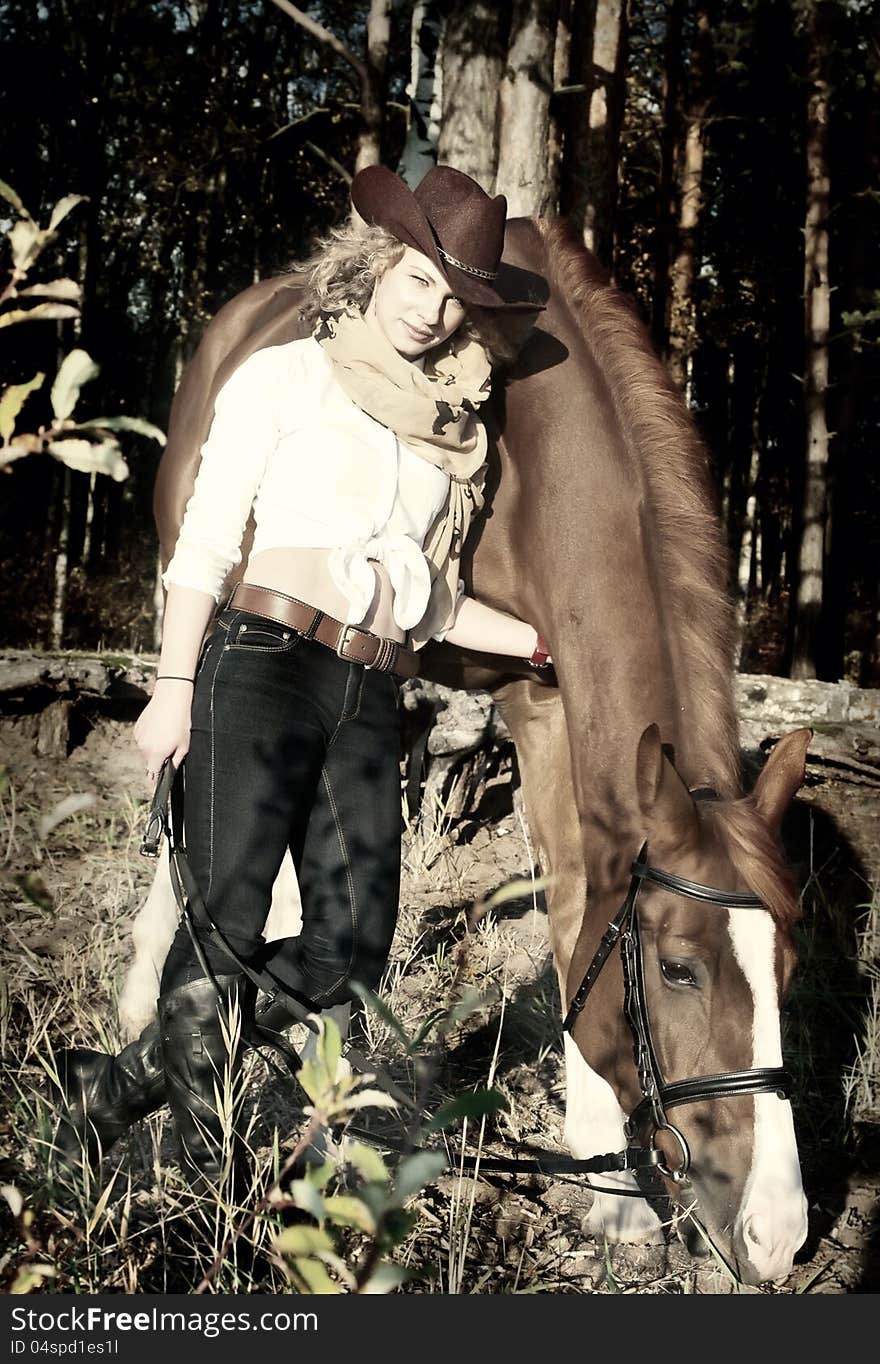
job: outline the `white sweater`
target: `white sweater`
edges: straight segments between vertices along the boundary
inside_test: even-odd
[[[330,577],[349,603],[347,622],[355,624],[364,619],[376,588],[370,558],[386,566],[394,591],[393,616],[402,630],[412,629],[424,616],[431,590],[429,566],[422,551],[427,532],[447,501],[449,476],[402,444],[392,431],[363,412],[344,393],[321,346],[311,337],[256,351],[238,367],[219,392],[209,436],[202,449],[200,467],[171,562],[162,579],[166,587],[176,584],[208,592],[218,601],[227,572],[240,561],[242,534],[252,507],[256,526],[252,554],[276,547],[327,547]]]

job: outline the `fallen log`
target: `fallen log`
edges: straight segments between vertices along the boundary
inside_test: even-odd
[[[810,725],[816,734],[810,746],[809,761],[820,772],[863,784],[880,785],[880,689],[860,689],[847,682],[799,681],[775,676],[740,674],[735,681],[742,744],[745,752],[758,752],[789,729]],[[38,740],[40,753],[62,752],[71,705],[80,698],[113,701],[145,702],[152,693],[157,660],[155,655],[7,650],[0,652],[0,713],[20,714],[23,701],[31,712],[46,709]],[[404,706],[411,710],[429,701],[435,714],[426,746],[433,758],[463,757],[509,736],[489,697],[483,693],[463,694],[416,678],[403,687]]]

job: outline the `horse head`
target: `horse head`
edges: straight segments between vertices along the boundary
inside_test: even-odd
[[[645,847],[634,880],[641,883],[624,945],[633,979],[626,979],[627,1005],[636,1063],[617,1087],[634,1117],[631,1128],[661,1151],[668,1192],[702,1225],[745,1283],[785,1276],[806,1233],[806,1211],[781,1047],[780,1009],[796,962],[791,930],[798,916],[798,902],[776,840],[782,816],[803,779],[809,729],[790,734],[776,745],[748,798],[717,800],[705,791],[691,792],[662,746],[658,727],[651,725],[640,738],[636,760],[636,781]],[[575,1042],[585,1022],[574,1027]]]

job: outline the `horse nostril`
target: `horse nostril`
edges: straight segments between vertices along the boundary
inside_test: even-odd
[[[747,1218],[743,1225],[743,1236],[746,1243],[757,1247],[767,1243],[769,1229],[759,1217],[753,1215]]]

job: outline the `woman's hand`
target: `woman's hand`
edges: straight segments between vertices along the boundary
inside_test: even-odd
[[[164,761],[170,757],[175,767],[179,766],[189,749],[194,680],[202,641],[215,606],[214,598],[210,594],[172,583],[168,591],[165,609],[162,647],[158,663],[154,694],[135,725],[134,738],[145,762],[148,778],[154,782]]]
[[[464,648],[521,659],[537,669],[548,668],[554,663],[542,635],[534,626],[462,594],[458,600],[452,624],[445,632],[445,641]]]
[[[189,750],[193,685],[185,681],[158,679],[154,695],[136,722],[134,729],[135,742],[144,760],[148,779],[154,783],[164,761],[170,757],[175,768],[179,766]]]

